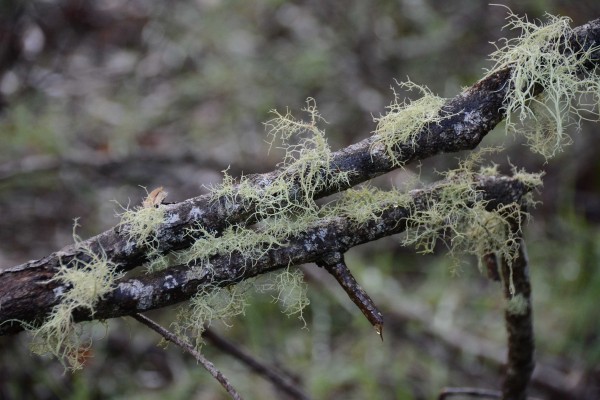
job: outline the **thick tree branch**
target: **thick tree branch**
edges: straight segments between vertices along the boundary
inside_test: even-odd
[[[443,112],[446,117],[440,122],[427,125],[417,134],[414,143],[398,145],[394,150],[395,159],[403,164],[442,153],[472,149],[505,117],[504,100],[509,88],[508,82],[512,69],[508,67],[490,74],[445,104]],[[232,224],[252,222],[254,204],[242,201],[230,205],[223,199],[214,200],[209,196],[201,196],[175,204],[166,206],[166,221],[158,230],[159,251],[163,253],[188,247],[194,239],[185,234],[187,228],[200,224],[209,231],[220,232]],[[376,137],[372,136],[367,139],[336,152],[332,156],[329,170],[350,174],[347,183],[321,189],[315,193],[315,198],[321,198],[336,191],[340,191],[395,169],[397,165],[381,145],[374,145]],[[26,299],[38,284],[51,278],[61,263],[66,264],[90,258],[78,246],[72,245],[41,259],[32,261],[0,271],[3,284],[0,288],[0,305],[5,309],[9,301],[19,298]],[[123,270],[130,270],[144,263],[149,249],[135,244],[120,227],[115,227],[86,241],[86,246],[97,254],[103,253]],[[600,43],[600,18],[574,29],[573,36],[565,38],[573,51],[595,47]],[[253,176],[249,179],[259,192],[270,185],[283,171],[277,170],[272,172]],[[600,51],[596,51],[585,68],[595,68],[600,60]],[[289,181],[297,183],[297,177],[288,176]],[[299,187],[291,187],[292,192],[298,192]]]
[[[282,246],[272,248],[258,258],[249,257],[236,252],[214,256],[210,259],[211,269],[196,272],[188,265],[174,266],[164,271],[120,280],[113,291],[97,302],[93,316],[83,311],[75,312],[75,320],[106,319],[142,312],[185,301],[204,287],[225,286],[272,271],[290,266],[322,260],[327,254],[338,252],[342,253],[355,246],[404,231],[407,226],[407,219],[416,211],[426,210],[437,193],[453,182],[441,182],[429,188],[410,191],[413,203],[407,207],[388,203],[382,205],[382,212],[379,218],[373,218],[363,223],[357,223],[350,217],[341,216],[326,218],[315,223],[302,233],[292,237]],[[60,300],[63,289],[58,282],[47,283],[48,275],[36,279],[36,284],[30,286],[30,292],[5,297],[0,313],[0,335],[23,330],[16,320],[32,323],[39,322]],[[492,210],[499,206],[517,202],[533,188],[515,178],[491,176],[476,176],[473,183],[487,209]]]

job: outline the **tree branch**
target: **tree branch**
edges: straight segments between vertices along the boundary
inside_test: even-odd
[[[227,286],[255,276],[290,266],[322,260],[327,254],[338,252],[343,253],[352,247],[401,232],[406,229],[409,217],[415,212],[426,210],[431,206],[431,200],[446,187],[453,183],[444,181],[428,188],[410,191],[413,204],[401,206],[387,202],[381,204],[382,214],[359,224],[346,215],[320,219],[303,232],[291,237],[284,245],[271,248],[258,258],[246,256],[238,252],[216,255],[210,259],[211,269],[196,271],[188,265],[178,265],[156,273],[121,279],[114,290],[96,303],[94,315],[84,310],[75,311],[74,317],[76,321],[112,318],[146,311],[185,301],[202,289],[217,286]],[[34,285],[29,286],[29,292],[24,293],[17,283],[4,278],[4,287],[11,285],[19,292],[6,294],[0,312],[0,334],[14,333],[23,329],[19,321],[37,324],[61,299],[62,288],[60,282],[47,282],[50,275],[38,276]],[[478,195],[490,211],[501,205],[519,203],[523,196],[534,188],[516,178],[493,176],[475,176],[472,184]]]
[[[516,257],[512,260],[502,259],[502,277],[504,289],[504,293],[507,303],[505,318],[508,335],[508,358],[505,378],[502,390],[504,400],[525,400],[527,396],[527,388],[535,366],[534,353],[535,348],[532,318],[531,297],[531,287],[529,278],[528,261],[524,242],[521,236],[521,226],[520,221],[512,221],[510,229],[518,234],[519,246]]]
[[[384,150],[382,145],[374,144],[378,137],[372,136],[332,154],[329,170],[349,174],[348,182],[332,187],[325,187],[314,192],[317,199],[348,188],[388,172],[398,167],[397,161],[404,164],[442,153],[473,149],[505,117],[504,100],[509,88],[507,83],[511,73],[511,66],[490,74],[446,103],[442,110],[445,117],[441,122],[428,124],[416,135],[414,143],[400,144],[395,147],[393,157]],[[199,225],[212,232],[221,232],[232,224],[244,224],[253,222],[255,204],[241,200],[230,205],[224,198],[214,199],[206,195],[171,205],[166,205],[165,222],[159,228],[157,238],[159,245],[158,251],[163,254],[190,246],[194,239],[186,234],[186,228]],[[89,261],[90,256],[77,245],[71,245],[46,257],[0,271],[3,284],[0,288],[0,304],[4,310],[10,305],[15,307],[19,301],[28,302],[29,293],[36,292],[37,285],[51,279],[61,264],[72,265],[78,260]],[[148,248],[135,244],[121,228],[117,226],[82,243],[95,254],[104,254],[122,270],[128,271],[147,261]],[[574,29],[574,35],[565,38],[573,51],[592,48],[600,43],[600,18]],[[272,172],[248,177],[254,186],[259,194],[285,172],[277,170]],[[592,55],[592,60],[584,66],[590,69],[595,68],[600,60],[600,49]],[[298,176],[285,176],[291,182],[298,182]],[[47,293],[46,303],[52,303],[55,297]],[[292,193],[300,189],[296,186],[289,189]]]
[[[166,329],[149,318],[141,314],[134,314],[132,317],[156,332],[166,340],[172,342],[194,357],[225,389],[230,395],[233,400],[242,400],[242,398],[237,392],[233,386],[225,376],[207,359],[196,349],[171,332]]]
[[[310,397],[305,393],[293,382],[291,378],[280,373],[275,369],[270,367],[256,359],[252,356],[235,345],[214,332],[211,328],[207,328],[202,334],[203,339],[207,340],[213,345],[222,351],[232,356],[244,364],[255,373],[262,376],[266,379],[273,383],[276,388],[290,396],[291,398],[299,400],[310,400]]]

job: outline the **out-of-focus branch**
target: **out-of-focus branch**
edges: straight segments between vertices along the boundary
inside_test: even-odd
[[[232,356],[244,364],[255,373],[264,377],[271,382],[276,388],[290,396],[291,398],[301,400],[310,400],[310,397],[305,393],[295,384],[289,376],[285,376],[276,370],[261,362],[235,345],[214,332],[211,328],[207,328],[202,334],[203,339],[207,340],[213,345],[222,351]]]
[[[242,400],[242,398],[237,392],[227,378],[215,367],[213,363],[208,360],[196,349],[171,332],[147,317],[140,314],[134,314],[132,317],[156,332],[166,340],[172,342],[194,357],[225,389],[230,395],[233,400]]]
[[[520,221],[511,221],[511,228],[519,237],[519,245],[518,252],[512,260],[502,259],[502,277],[504,289],[504,293],[507,303],[505,318],[508,337],[508,357],[505,378],[502,390],[504,400],[525,400],[527,396],[527,388],[535,366],[534,355],[534,339],[532,319],[531,294],[531,287],[529,278],[528,261],[524,242],[521,237],[521,227]]]

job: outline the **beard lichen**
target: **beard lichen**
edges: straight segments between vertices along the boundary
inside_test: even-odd
[[[409,80],[405,82],[396,82],[400,88],[409,91],[419,91],[423,97],[413,101],[407,99],[401,100],[399,95],[393,87],[394,99],[391,105],[387,107],[388,113],[373,120],[378,124],[375,131],[375,139],[371,147],[372,152],[382,144],[387,155],[395,166],[401,166],[402,164],[397,155],[398,145],[404,144],[416,146],[415,140],[420,131],[428,124],[440,122],[450,116],[443,114],[442,107],[445,103],[446,99],[436,96],[426,87],[420,86]]]
[[[149,249],[149,253],[155,253],[159,244],[156,236],[157,230],[165,220],[165,206],[161,204],[167,193],[162,190],[162,188],[158,188],[148,193],[141,206],[130,209],[128,207],[120,206],[124,212],[116,214],[120,219],[119,226],[127,233],[128,239],[139,246],[143,246]],[[158,199],[155,194],[158,189],[158,194]],[[156,254],[148,254],[152,255],[156,256]]]
[[[76,309],[84,310],[93,315],[96,302],[113,290],[115,281],[121,277],[122,273],[118,271],[116,265],[109,261],[103,251],[95,252],[80,242],[80,250],[84,255],[82,259],[78,259],[68,265],[61,263],[57,272],[47,283],[59,283],[54,294],[59,298],[59,302],[39,327],[30,326],[26,327],[33,335],[31,346],[33,352],[39,354],[50,354],[56,357],[67,367],[73,370],[82,368],[87,350],[91,345],[92,337],[91,332],[86,332],[84,324],[75,324],[73,313]]]
[[[457,169],[443,173],[445,179],[427,195],[421,198],[420,204],[414,204],[407,221],[408,228],[401,243],[406,246],[415,246],[421,253],[432,253],[440,241],[446,245],[452,258],[454,271],[460,262],[456,255],[461,254],[471,254],[477,257],[479,269],[483,271],[482,259],[485,254],[494,253],[511,263],[518,253],[521,222],[527,216],[525,208],[536,204],[528,194],[522,198],[520,203],[499,204],[495,209],[488,209],[488,201],[483,199],[481,191],[476,188],[477,179],[486,176],[492,177],[497,176],[497,166],[493,165],[475,169],[482,160],[482,154],[498,150],[485,148],[472,154],[462,161]],[[528,173],[513,169],[513,177],[531,190],[541,187],[542,183],[541,179],[542,173]],[[511,229],[516,223],[517,229]]]
[[[600,47],[581,46],[584,50],[575,50],[568,40],[574,38],[574,31],[569,25],[570,19],[566,17],[558,17],[547,14],[547,22],[540,26],[509,12],[507,28],[521,30],[522,34],[515,39],[504,39],[503,46],[496,46],[497,50],[490,56],[494,64],[490,73],[509,67],[513,69],[509,82],[509,91],[505,100],[507,131],[524,134],[532,151],[540,154],[547,158],[552,157],[566,145],[571,144],[571,139],[566,132],[566,128],[570,125],[578,126],[583,119],[598,120],[600,101],[600,78],[597,70],[588,70],[583,66],[591,61],[592,56]],[[542,89],[542,93],[535,96]]]
[[[220,321],[227,326],[231,326],[233,318],[243,315],[248,304],[248,298],[251,293],[259,293],[274,292],[273,300],[279,304],[283,312],[288,316],[296,315],[306,325],[303,315],[304,308],[310,304],[307,294],[307,286],[304,282],[303,273],[298,269],[293,269],[289,267],[281,271],[273,272],[259,278],[247,279],[236,284],[223,287],[213,286],[206,286],[193,296],[187,305],[180,307],[176,320],[173,324],[174,330],[178,335],[199,348],[203,345],[202,334],[214,321]]]
[[[303,310],[310,304],[307,294],[307,286],[304,280],[302,271],[288,267],[282,271],[270,275],[270,281],[259,286],[258,288],[260,292],[276,292],[276,295],[273,295],[273,300],[279,304],[282,311],[289,317],[295,315],[306,325],[303,314]]]
[[[222,321],[225,325],[230,326],[230,320],[238,315],[243,314],[247,305],[247,293],[253,286],[252,280],[247,280],[237,284],[224,287],[205,287],[195,294],[185,306],[180,307],[176,320],[173,324],[174,332],[181,338],[189,341],[198,348],[203,344],[202,333],[216,320]]]

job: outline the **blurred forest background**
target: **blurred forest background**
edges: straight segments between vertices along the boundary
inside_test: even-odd
[[[221,182],[223,169],[235,176],[272,170],[281,159],[281,151],[267,152],[263,122],[271,118],[268,110],[289,108],[298,117],[307,97],[314,97],[328,124],[325,131],[334,150],[367,137],[375,128],[374,120],[393,99],[394,78],[429,86],[438,96],[451,97],[483,76],[494,41],[517,33],[502,29],[508,10],[479,1],[399,0],[358,1],[310,0],[199,0],[152,2],[140,0],[1,0],[0,11],[0,269],[39,258],[72,242],[73,219],[79,218],[78,234],[85,239],[117,224],[118,204],[139,205],[147,190],[163,185],[169,193],[168,201],[180,201],[206,192],[206,187]],[[305,267],[311,305],[304,314],[308,325],[282,314],[267,296],[253,298],[244,317],[214,327],[226,337],[295,377],[315,399],[433,399],[443,386],[500,387],[505,346],[501,287],[477,271],[476,260],[468,259],[457,273],[451,272],[445,251],[425,257],[389,238],[350,251],[347,264],[385,314],[384,342],[331,278],[312,264]],[[596,146],[600,125],[586,122],[567,150],[546,164],[499,127],[486,138],[483,145],[506,144],[507,150],[493,157],[506,173],[511,163],[533,172],[545,169],[544,186],[526,231],[531,267],[539,369],[534,378],[532,394],[545,399],[600,399],[600,158]],[[52,399],[224,399],[226,394],[193,359],[174,347],[157,348],[158,336],[131,319],[111,320],[108,331],[101,327],[85,370],[66,374],[58,361],[29,354],[27,334],[0,338],[0,397]],[[542,19],[545,12],[572,17],[574,27],[600,16],[600,1],[531,0],[504,2],[517,14]],[[202,349],[248,399],[281,398],[271,384],[251,374],[243,365],[207,345]],[[436,172],[456,166],[458,154],[439,156],[376,180],[372,185],[396,186],[420,173],[423,180],[440,179]],[[151,313],[153,317],[168,325],[172,310]]]

